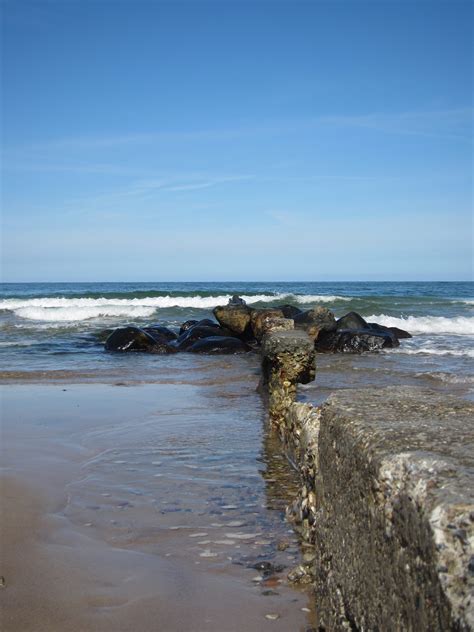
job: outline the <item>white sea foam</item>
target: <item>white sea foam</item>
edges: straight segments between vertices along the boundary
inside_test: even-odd
[[[108,317],[122,317],[139,318],[152,316],[157,309],[172,308],[180,308],[211,309],[218,305],[225,305],[232,296],[230,295],[204,296],[169,296],[130,298],[125,299],[117,298],[50,298],[18,299],[6,299],[0,301],[0,310],[7,310],[12,311],[21,318],[35,321],[64,322],[69,322]],[[330,295],[297,295],[280,293],[275,295],[264,294],[254,295],[243,295],[242,297],[248,304],[263,303],[278,301],[288,301],[306,304],[310,303],[333,302],[337,300],[352,300],[349,298]]]
[[[383,314],[379,315],[372,315],[364,318],[369,322],[376,322],[381,325],[388,327],[397,327],[416,334],[423,333],[446,334],[469,334],[474,335],[474,317],[468,317],[460,316],[452,318],[429,316],[422,316],[420,317],[410,316],[398,318]]]
[[[70,306],[61,308],[45,307],[27,307],[19,308],[14,310],[16,315],[24,319],[39,321],[68,322],[108,317],[127,317],[136,318],[149,317],[155,312],[155,308],[151,307],[138,307],[127,306],[109,305],[107,306],[75,307]]]
[[[316,303],[329,303],[339,301],[349,301],[353,300],[352,297],[347,297],[335,295],[288,295],[284,298],[291,299],[301,304]]]
[[[396,352],[409,355],[425,355],[446,356],[450,356],[467,357],[474,358],[474,349],[442,349],[438,348],[424,347],[416,349],[411,349],[405,348],[402,346],[390,351],[391,353]]]

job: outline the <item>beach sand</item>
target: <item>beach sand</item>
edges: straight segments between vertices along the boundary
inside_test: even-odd
[[[280,454],[270,455],[268,437],[258,462],[249,447],[259,434],[258,402],[251,379],[229,382],[228,388],[182,384],[161,384],[124,387],[100,384],[47,384],[9,385],[2,396],[2,434],[3,452],[2,485],[1,575],[5,578],[5,587],[0,590],[2,609],[1,629],[7,632],[49,631],[208,631],[307,630],[314,615],[301,609],[309,607],[308,593],[288,587],[282,571],[263,585],[255,580],[259,572],[249,566],[253,560],[266,559],[292,567],[298,560],[296,541],[281,517],[285,499],[278,496],[287,486],[283,472],[280,488],[273,472],[285,469]],[[288,539],[289,549],[278,553],[276,543],[283,538]],[[265,474],[256,469],[267,458]]]

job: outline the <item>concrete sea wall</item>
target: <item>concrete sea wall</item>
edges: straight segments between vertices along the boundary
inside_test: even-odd
[[[272,420],[301,476],[301,493],[288,511],[302,537],[314,546],[312,561],[304,571],[315,581],[319,630],[398,631],[474,631],[474,406],[470,402],[448,398],[432,391],[411,387],[395,387],[338,391],[320,408],[296,401],[296,376],[285,392],[292,391],[284,411],[279,397],[278,413]],[[278,371],[287,379],[292,371],[272,370],[273,358],[277,357],[278,338],[262,344],[262,366],[274,380],[263,380],[264,388],[271,389],[277,382]],[[313,362],[305,342],[300,348],[298,363]],[[298,344],[296,337],[290,345],[291,332],[285,332],[285,347]]]

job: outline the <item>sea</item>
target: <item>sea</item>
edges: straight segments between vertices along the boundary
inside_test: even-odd
[[[227,302],[232,295],[239,294],[251,307],[262,308],[289,302],[305,310],[321,304],[333,311],[336,318],[355,310],[368,321],[409,330],[414,338],[402,340],[399,348],[358,355],[319,355],[317,363],[318,376],[314,384],[306,388],[317,399],[323,399],[331,389],[407,383],[454,391],[464,397],[472,397],[474,382],[472,361],[474,357],[474,284],[470,282],[209,282],[131,283],[54,283],[4,284],[0,286],[0,351],[4,373],[26,379],[42,373],[89,379],[121,376],[132,381],[151,381],[157,376],[185,370],[199,370],[200,363],[209,364],[189,353],[173,356],[121,355],[106,353],[103,347],[104,338],[111,329],[129,324],[140,326],[159,323],[177,330],[185,320],[212,317],[212,309]]]

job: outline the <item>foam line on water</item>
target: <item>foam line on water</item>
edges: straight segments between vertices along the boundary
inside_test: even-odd
[[[448,356],[467,357],[474,358],[474,349],[443,349],[427,347],[416,349],[410,349],[402,347],[398,348],[390,351],[392,354],[393,352],[410,355],[425,355],[444,356]]]
[[[474,335],[474,317],[467,317],[461,316],[450,318],[438,316],[420,316],[394,317],[383,314],[371,315],[364,318],[369,322],[376,322],[381,325],[388,327],[397,327],[416,334],[422,333],[447,334],[463,334]]]
[[[13,312],[21,318],[38,321],[55,321],[68,322],[85,320],[104,317],[151,317],[157,309],[174,308],[211,309],[218,305],[226,305],[232,295],[204,296],[167,296],[119,299],[97,298],[58,298],[6,299],[0,301],[0,310],[8,310]],[[266,303],[282,301],[293,302],[304,304],[352,300],[350,298],[331,295],[257,294],[259,295],[243,295],[242,298],[250,305],[258,303]]]

